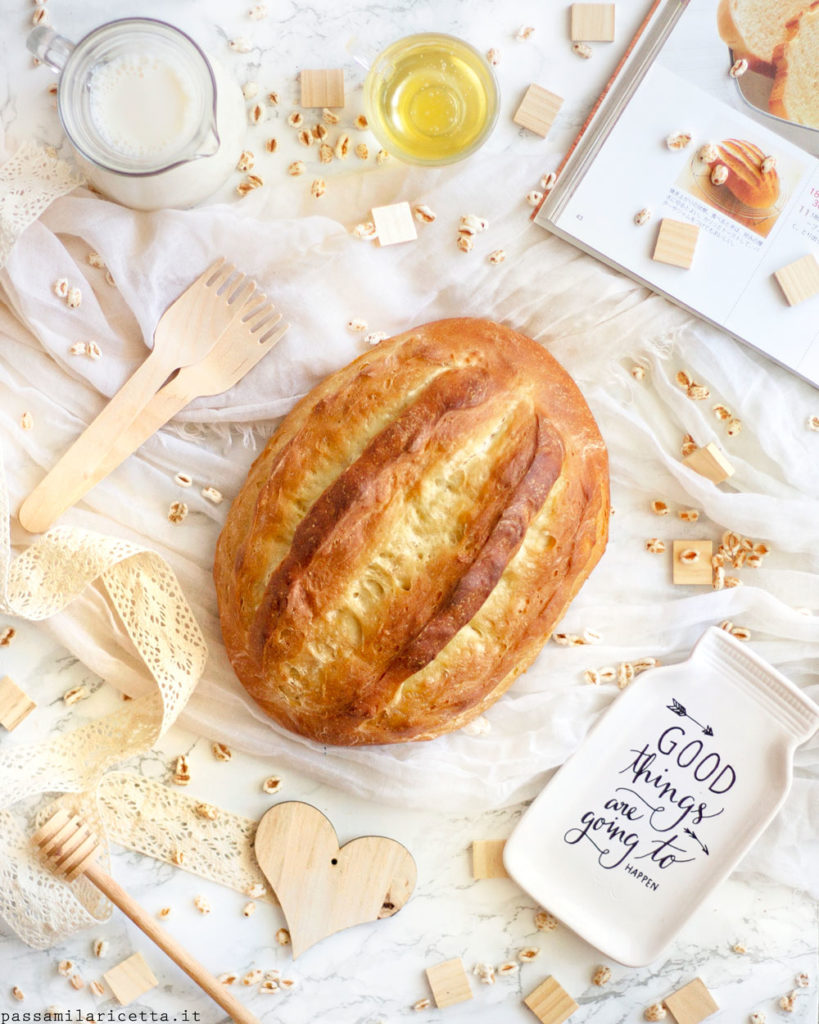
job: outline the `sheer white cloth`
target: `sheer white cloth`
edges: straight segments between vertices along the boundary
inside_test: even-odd
[[[239,205],[137,214],[80,190],[57,200],[19,239],[0,278],[11,311],[0,311],[0,432],[12,511],[142,359],[161,311],[215,255],[223,254],[259,280],[293,326],[278,347],[228,394],[196,401],[61,520],[155,551],[172,567],[206,639],[210,660],[180,720],[194,730],[375,799],[457,815],[533,796],[618,692],[616,684],[588,685],[583,671],[651,656],[667,662],[682,659],[706,626],[728,619],[751,630],[753,647],[819,701],[819,434],[806,426],[819,409],[816,389],[531,224],[523,197],[534,175],[518,156],[500,155],[439,172],[398,167],[338,178],[325,198],[288,211],[274,189],[253,194]],[[235,680],[221,643],[211,571],[214,544],[229,504],[264,439],[301,394],[367,347],[346,325],[353,316],[391,334],[429,320],[458,315],[484,316],[506,323],[545,344],[575,378],[591,406],[610,450],[613,509],[609,549],[565,618],[565,632],[593,630],[603,638],[599,645],[546,646],[534,665],[485,716],[488,732],[471,729],[424,744],[358,749],[325,748],[287,733],[264,716]],[[742,865],[819,894],[819,737],[798,751],[794,787],[784,809]],[[121,623],[93,587],[43,623],[73,654],[116,686],[133,693],[149,693],[150,676]],[[764,542],[772,549],[761,568],[735,571],[744,585],[724,590],[677,588],[670,583],[670,556],[646,552],[645,539],[710,538],[718,544],[724,529]],[[349,233],[375,203],[404,199],[427,203],[438,215],[434,224],[420,225],[418,241],[382,249]],[[721,444],[737,470],[729,483],[717,487],[680,464],[680,446],[685,434]],[[491,224],[468,255],[455,246],[458,217],[467,212],[487,217]],[[60,276],[82,289],[81,308],[69,309],[50,287]],[[708,401],[692,401],[675,381],[679,369],[711,390]],[[103,355],[98,361],[68,354],[72,342],[95,340]],[[723,403],[744,426],[732,437],[711,409]],[[191,511],[181,524],[167,521],[171,501],[186,501]],[[102,254],[117,287],[86,261],[91,249]],[[215,506],[199,493],[204,486],[218,487],[227,500]],[[673,514],[659,519],[649,509],[652,498],[665,499]],[[12,544],[21,551],[31,540],[12,519]],[[699,509],[699,522],[682,522],[675,514],[681,508]],[[184,491],[173,480],[180,470],[195,482]],[[491,265],[486,255],[502,247],[506,261]],[[642,382],[629,372],[635,363],[646,369]],[[31,414],[32,429],[20,429],[23,412]]]

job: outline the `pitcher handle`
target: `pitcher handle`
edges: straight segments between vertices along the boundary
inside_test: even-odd
[[[28,36],[26,42],[27,48],[40,60],[53,71],[57,73],[61,72],[75,46],[71,41],[56,33],[52,28],[45,26],[37,26]]]

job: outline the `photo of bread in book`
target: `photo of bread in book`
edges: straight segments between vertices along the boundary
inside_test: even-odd
[[[792,123],[819,130],[819,89],[816,84],[819,71],[819,0],[720,0],[717,15],[717,26],[721,38],[730,48],[732,61],[747,61],[747,70],[736,77],[738,88],[743,98],[751,105]]]
[[[707,143],[699,147],[677,182],[693,196],[763,237],[767,237],[783,207],[784,195],[776,157],[766,152],[751,140],[728,138],[716,143]]]

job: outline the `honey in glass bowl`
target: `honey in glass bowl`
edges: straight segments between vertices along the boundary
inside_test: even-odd
[[[365,107],[372,131],[386,150],[399,159],[417,164],[445,164],[465,158],[481,146],[493,129],[498,113],[498,90],[493,72],[483,56],[468,43],[448,35],[428,33],[406,37],[393,43],[380,53],[371,66],[364,87]]]

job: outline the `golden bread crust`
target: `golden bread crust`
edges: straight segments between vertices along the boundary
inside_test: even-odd
[[[729,190],[744,204],[755,209],[768,209],[777,201],[780,191],[780,180],[775,167],[765,171],[761,168],[766,155],[758,146],[746,140],[726,139],[718,145],[719,157],[711,166],[722,164],[728,169],[728,177],[723,187]]]
[[[784,119],[797,123],[804,123],[819,128],[815,117],[801,117],[799,111],[792,108],[789,100],[790,82],[791,77],[799,74],[799,68],[795,66],[790,53],[799,40],[799,35],[803,22],[807,24],[809,20],[819,18],[819,0],[813,0],[804,11],[787,22],[785,30],[785,38],[777,47],[774,54],[775,76],[769,99],[769,108],[770,112]],[[814,101],[813,112],[818,108]]]
[[[499,324],[465,318],[433,322],[388,340],[323,381],[290,412],[255,463],[231,509],[217,545],[214,573],[225,645],[239,679],[264,710],[285,727],[324,743],[351,745],[428,739],[460,727],[495,701],[531,662],[606,547],[609,513],[607,452],[592,416],[573,380],[539,344]]]

